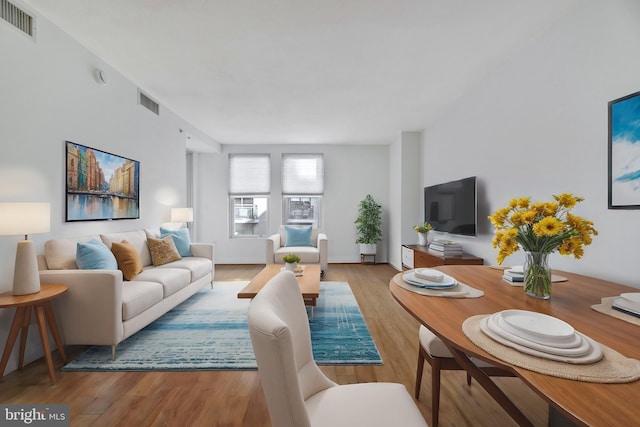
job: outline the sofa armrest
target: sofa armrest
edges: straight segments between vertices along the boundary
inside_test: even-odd
[[[326,271],[328,267],[328,240],[327,235],[323,233],[319,233],[317,240],[317,245],[319,252],[319,259],[321,266],[322,273]]]
[[[280,234],[277,233],[270,236],[266,239],[266,264],[274,264],[275,262],[274,255],[276,251],[280,248]]]
[[[122,272],[118,270],[46,270],[40,272],[41,283],[60,283],[69,287],[69,291],[53,301],[57,321],[65,344],[94,345],[115,345],[123,339],[122,303],[123,283]]]
[[[211,243],[191,243],[190,248],[191,252],[193,256],[198,257],[206,258],[210,260],[215,264],[215,244]]]

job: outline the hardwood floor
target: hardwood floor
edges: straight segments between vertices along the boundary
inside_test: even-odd
[[[65,403],[70,405],[70,426],[271,426],[257,371],[135,372],[57,372],[58,383],[50,385],[44,358],[12,373],[0,380],[0,402],[7,404],[30,404]],[[388,282],[398,271],[387,265],[331,264],[323,280],[349,282],[384,362],[383,366],[356,366],[322,367],[323,372],[339,384],[376,381],[401,382],[413,393],[418,349],[417,337],[418,323],[399,306],[389,294]],[[506,426],[516,425],[477,383],[467,386],[464,372],[442,371],[440,426]],[[547,404],[517,378],[495,378],[496,382],[536,426],[547,425]],[[262,269],[263,265],[216,265],[216,281],[249,280]],[[427,421],[431,421],[430,392],[430,368],[426,363],[419,407]],[[85,347],[67,347],[68,357],[75,358]],[[60,369],[61,361],[54,352],[55,367]]]

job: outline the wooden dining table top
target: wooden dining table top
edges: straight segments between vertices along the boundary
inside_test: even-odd
[[[485,292],[481,298],[447,298],[424,296],[402,288],[390,280],[390,290],[394,298],[421,323],[442,339],[449,346],[511,370],[553,407],[576,424],[592,426],[640,425],[640,381],[622,384],[601,384],[564,379],[534,372],[511,365],[498,359],[476,346],[462,331],[462,323],[472,315],[491,314],[507,309],[528,310],[546,314],[560,319],[568,323],[578,331],[630,358],[640,359],[640,326],[613,317],[593,310],[591,306],[600,303],[602,298],[616,296],[626,292],[640,292],[640,290],[604,280],[562,271],[553,270],[554,274],[566,277],[567,281],[553,283],[551,299],[543,300],[526,295],[522,286],[513,286],[502,280],[503,269],[490,266],[442,266],[437,269],[468,285]]]

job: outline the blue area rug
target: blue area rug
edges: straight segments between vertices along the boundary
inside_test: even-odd
[[[128,371],[163,370],[228,370],[257,369],[247,325],[246,315],[250,300],[237,298],[237,293],[249,282],[215,282],[213,289],[206,287],[189,299],[153,323],[118,345],[116,361],[111,361],[111,346],[93,346],[79,357],[62,368],[63,371]],[[319,365],[382,365],[382,360],[348,284],[343,282],[321,282],[320,297],[310,324],[314,358]]]

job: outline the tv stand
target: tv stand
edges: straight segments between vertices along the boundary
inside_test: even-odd
[[[483,258],[476,257],[467,253],[463,253],[462,256],[446,257],[429,252],[428,246],[414,245],[402,245],[402,265],[403,269],[407,269],[433,267],[447,265],[483,265]]]

